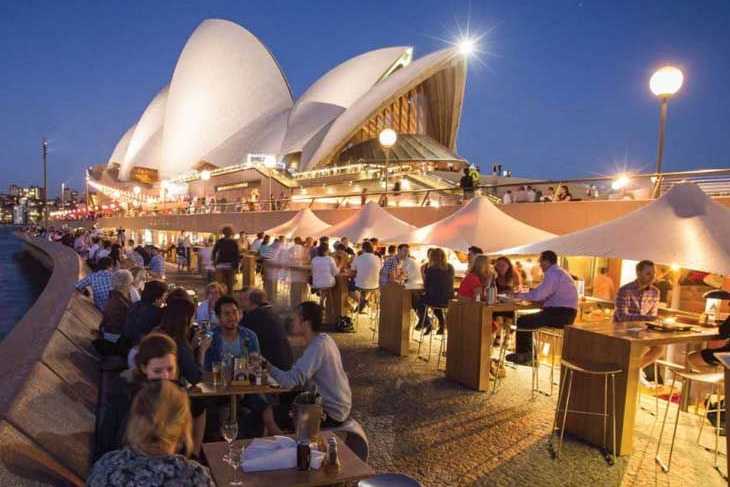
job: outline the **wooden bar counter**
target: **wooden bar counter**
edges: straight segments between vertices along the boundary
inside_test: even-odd
[[[447,322],[448,341],[447,346],[446,377],[475,390],[484,391],[488,389],[490,377],[491,350],[493,339],[492,329],[493,313],[498,312],[508,312],[533,306],[512,302],[497,303],[490,305],[483,302],[463,302],[454,300],[449,303]]]
[[[397,283],[389,283],[380,289],[380,316],[378,332],[378,346],[384,350],[399,356],[407,356],[409,351],[410,335],[410,327],[412,295],[412,291]]]
[[[639,364],[642,356],[648,346],[707,341],[717,339],[717,329],[695,326],[692,331],[681,332],[673,331],[654,331],[647,328],[643,322],[615,323],[611,321],[587,322],[565,327],[563,351],[563,358],[585,368],[609,367],[624,371],[616,377],[616,423],[617,455],[626,455],[632,452],[639,377]],[[571,410],[602,413],[604,401],[604,378],[582,374],[574,374],[569,406]],[[592,444],[603,446],[603,423],[600,416],[573,414],[567,416],[566,431]],[[611,448],[610,416],[607,422],[608,448]],[[608,403],[611,412],[611,388],[609,380]]]

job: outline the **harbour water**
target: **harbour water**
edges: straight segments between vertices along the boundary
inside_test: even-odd
[[[13,234],[13,228],[0,228],[0,340],[4,338],[32,305],[42,291],[49,276],[47,270],[31,258],[22,252],[22,244]]]

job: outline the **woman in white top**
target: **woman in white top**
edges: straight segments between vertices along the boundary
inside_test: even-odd
[[[218,299],[225,294],[223,287],[219,282],[212,282],[206,286],[206,300],[199,303],[196,311],[195,320],[198,322],[209,322],[211,326],[219,326],[219,320],[215,312],[215,304]]]
[[[329,254],[329,248],[321,244],[317,249],[317,256],[313,258],[311,262],[312,282],[313,289],[327,289],[335,286],[335,279],[339,272],[336,264],[334,260]]]
[[[141,300],[141,292],[144,287],[147,275],[146,271],[143,267],[139,267],[136,266],[130,269],[131,274],[132,272],[133,279],[132,283],[130,287],[130,300],[133,304]]]

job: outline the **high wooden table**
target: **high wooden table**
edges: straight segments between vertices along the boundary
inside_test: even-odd
[[[475,390],[484,391],[488,389],[490,377],[491,351],[493,339],[492,329],[493,313],[498,312],[513,312],[519,309],[532,309],[535,305],[519,302],[503,302],[490,305],[483,302],[465,302],[453,300],[449,303],[447,322],[448,339],[447,344],[446,377]]]
[[[724,387],[725,405],[730,397],[730,352],[715,353],[716,358],[721,362],[724,370]],[[730,429],[730,414],[726,413],[725,426],[724,424],[726,435],[726,452],[730,452],[730,437],[727,433]],[[727,468],[726,473],[730,471],[730,455],[726,455]]]
[[[407,356],[409,351],[410,335],[410,325],[412,302],[412,294],[415,290],[409,290],[397,283],[388,283],[380,289],[380,316],[378,328],[378,346],[384,350],[399,356]]]
[[[212,375],[206,372],[201,382],[192,387],[188,388],[188,395],[191,397],[230,397],[231,416],[236,416],[239,397],[251,394],[282,394],[292,390],[278,385],[273,386],[268,384],[257,385],[232,383],[228,385],[213,385],[212,380]]]
[[[695,326],[692,331],[682,332],[656,331],[649,330],[643,322],[615,323],[609,320],[589,323],[579,323],[565,328],[562,357],[580,366],[591,367],[611,367],[624,371],[616,377],[616,423],[617,455],[626,455],[632,452],[639,377],[640,359],[648,346],[710,341],[718,338],[717,329]],[[583,374],[574,374],[569,408],[573,410],[602,413],[604,401],[604,378]],[[595,445],[603,446],[603,422],[599,416],[575,414],[567,414],[566,431]],[[611,448],[610,417],[607,423],[609,448]],[[611,411],[611,388],[609,382],[608,407]]]
[[[295,469],[279,470],[256,472],[247,472],[239,471],[238,477],[244,487],[269,487],[274,486],[305,487],[331,485],[347,482],[353,482],[371,477],[375,474],[374,470],[366,463],[361,460],[345,443],[338,438],[338,449],[341,465],[340,472],[329,474],[325,472],[323,467],[318,470],[299,471]],[[213,478],[218,486],[228,486],[233,477],[233,468],[221,460],[227,451],[227,445],[224,441],[204,444],[203,449]],[[324,430],[321,434],[325,441],[335,433]],[[243,440],[244,448],[252,440]],[[236,440],[235,445],[240,447],[240,442]]]
[[[257,262],[255,254],[246,253],[241,256],[240,266],[242,273],[242,285],[245,287],[254,287],[256,284],[256,268]]]

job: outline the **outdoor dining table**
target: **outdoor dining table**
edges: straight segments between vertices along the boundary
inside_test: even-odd
[[[420,291],[407,289],[401,284],[390,282],[380,289],[380,315],[378,327],[378,346],[386,351],[399,356],[407,356],[409,351],[412,299],[413,293]]]
[[[376,472],[365,462],[360,459],[346,444],[338,439],[338,451],[341,467],[337,473],[326,473],[323,465],[319,470],[300,471],[295,469],[289,469],[254,472],[239,472],[238,478],[242,481],[242,485],[246,487],[268,487],[273,486],[304,487],[321,486],[352,482],[372,477]],[[225,441],[203,444],[203,450],[216,485],[223,486],[229,485],[233,477],[233,468],[222,460],[228,448]],[[324,430],[321,434],[325,443],[335,433]],[[243,440],[244,449],[252,440]],[[240,446],[240,441],[236,441],[233,445]]]
[[[493,337],[492,328],[493,314],[497,312],[512,312],[523,309],[532,309],[536,305],[523,302],[508,300],[491,304],[481,302],[452,300],[449,304],[447,319],[447,326],[446,377],[477,391],[486,391],[489,384]]]
[[[639,377],[640,361],[646,347],[682,343],[703,342],[718,339],[718,329],[693,326],[692,331],[656,331],[647,328],[644,322],[616,323],[610,320],[584,322],[565,327],[562,358],[577,365],[588,368],[605,367],[620,369],[621,373],[616,376],[615,391],[616,423],[616,455],[626,455],[632,453]],[[569,410],[602,414],[604,405],[604,381],[602,377],[585,374],[574,374]],[[603,423],[598,415],[568,414],[565,431],[594,445],[603,446]],[[609,411],[612,399],[609,385],[608,399]],[[610,450],[611,434],[608,438]]]
[[[724,395],[726,402],[730,395],[730,352],[724,352],[722,353],[716,353],[715,356],[721,363],[724,371]],[[730,437],[727,433],[730,429],[730,415],[726,413],[725,416],[725,424],[724,426],[726,434],[726,452],[730,452]],[[730,455],[726,455],[727,468],[726,472],[730,472]]]
[[[200,397],[206,398],[211,397],[230,397],[230,403],[231,415],[235,418],[237,411],[238,397],[253,394],[266,394],[271,395],[289,392],[292,389],[283,387],[276,384],[272,385],[268,383],[260,385],[250,384],[244,384],[236,382],[229,383],[228,385],[214,385],[212,381],[212,375],[206,372],[201,382],[196,385],[189,388],[187,393],[191,398]]]

